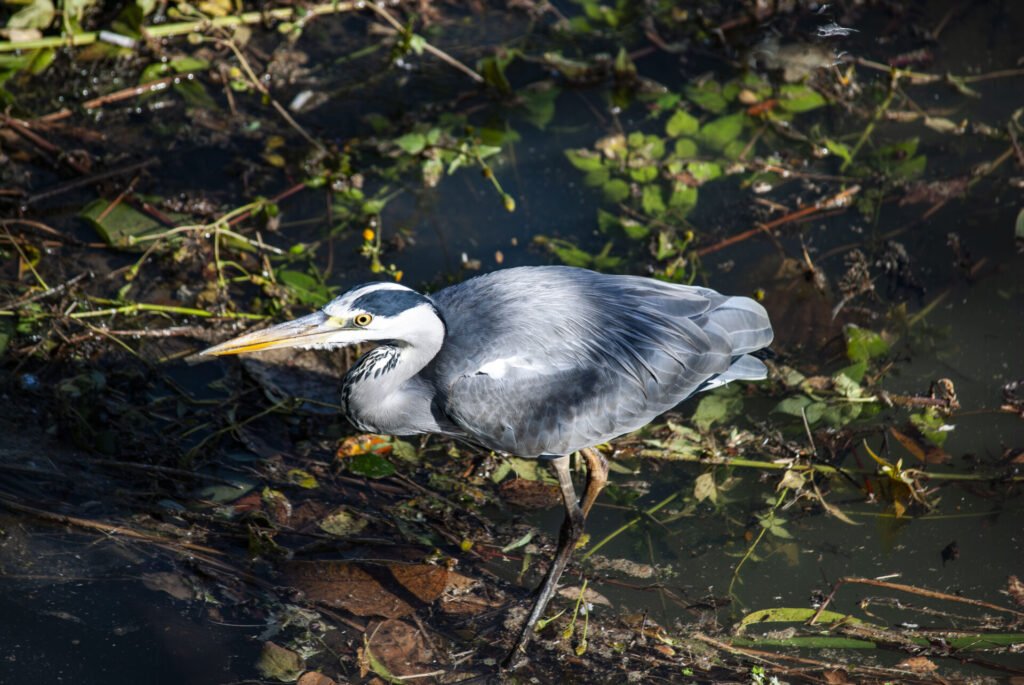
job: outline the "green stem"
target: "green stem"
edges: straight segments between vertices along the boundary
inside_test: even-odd
[[[849,157],[840,167],[840,172],[843,173],[856,156],[859,150],[871,135],[875,126],[892,103],[896,90],[896,86],[901,73],[897,70],[891,71],[891,80],[888,95],[879,108],[876,110],[872,119],[868,124],[850,153]]]
[[[143,28],[145,36],[156,38],[188,34],[212,28],[264,23],[269,20],[288,21],[304,21],[313,16],[354,11],[360,3],[352,2],[332,2],[301,9],[290,7],[277,8],[263,12],[245,12],[229,16],[206,18],[200,20],[162,24]],[[91,45],[99,40],[100,31],[90,31],[17,42],[0,42],[0,53],[39,49]]]
[[[671,460],[706,464],[756,468],[771,470],[792,470],[798,472],[811,471],[828,475],[851,474],[878,475],[878,470],[862,469],[841,469],[821,464],[802,464],[783,462],[771,462],[743,459],[731,459],[716,457],[705,457],[676,454],[671,456]],[[1024,475],[988,474],[964,474],[933,472],[920,472],[920,476],[933,480],[952,481],[972,481],[987,482],[991,481],[1012,482],[1024,482]],[[639,452],[639,457],[661,459],[666,459],[666,450],[647,449]]]
[[[741,568],[751,555],[770,528],[767,526],[762,526],[760,533],[748,548],[746,552],[734,570],[733,576],[729,586],[728,592],[731,597],[733,594],[733,587],[738,579]],[[774,513],[782,503],[789,490],[788,486],[780,491],[779,496],[769,512],[769,516],[774,517]]]
[[[644,516],[638,516],[624,524],[604,538],[586,552],[580,558],[580,562],[584,561],[595,553],[602,547],[610,541],[639,522],[646,516],[652,515],[675,499],[679,493],[677,492],[667,497],[663,500],[644,512]]]

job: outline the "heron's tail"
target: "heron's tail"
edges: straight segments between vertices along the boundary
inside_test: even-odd
[[[707,322],[706,326],[715,326],[732,341],[732,363],[726,371],[713,379],[700,390],[706,390],[736,380],[759,380],[767,377],[767,369],[763,362],[750,354],[767,347],[772,341],[774,335],[767,312],[763,306],[750,298],[733,296],[727,299],[717,307],[706,314]]]

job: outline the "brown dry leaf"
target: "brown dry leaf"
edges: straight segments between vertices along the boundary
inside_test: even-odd
[[[938,667],[931,661],[924,657],[912,657],[901,662],[895,667],[920,674],[934,672]]]
[[[421,604],[430,604],[440,597],[448,583],[449,569],[429,564],[414,564],[392,563],[378,564],[323,560],[319,561],[290,561],[282,564],[282,569],[289,583],[302,590],[310,599],[345,609],[358,616],[378,616],[396,618],[410,614]]]
[[[447,614],[466,616],[472,616],[484,611],[493,609],[505,603],[502,597],[489,598],[487,591],[481,592],[482,584],[478,581],[450,570],[448,584],[440,602],[440,608]]]
[[[316,671],[309,671],[301,676],[295,685],[337,685],[336,681]]]
[[[508,478],[499,485],[499,493],[503,500],[510,505],[526,509],[545,509],[561,504],[561,498],[557,487],[538,481],[521,478]]]
[[[194,598],[192,590],[185,582],[179,574],[166,572],[160,573],[151,573],[143,574],[141,578],[145,587],[151,590],[164,592],[177,599],[188,601]]]
[[[409,675],[426,671],[433,658],[430,648],[420,631],[408,624],[398,620],[390,619],[382,622],[377,627],[368,629],[368,648],[376,659],[392,674],[396,676]]]
[[[950,460],[951,456],[935,445],[923,445],[913,437],[901,432],[890,426],[890,432],[900,443],[903,447],[922,463],[942,463]]]
[[[900,201],[900,206],[919,203],[935,204],[961,195],[966,191],[969,177],[958,177],[953,179],[938,181],[913,183],[908,185],[904,196]]]
[[[595,605],[612,606],[611,602],[604,596],[591,588],[587,588],[584,593],[583,600],[589,604]],[[580,595],[580,587],[572,586],[559,588],[557,594],[566,599],[572,601],[576,601]]]
[[[592,567],[597,570],[609,570],[613,571],[637,578],[646,579],[654,578],[657,573],[657,569],[651,565],[638,563],[630,560],[618,558],[612,559],[593,557],[590,562]]]
[[[827,685],[853,685],[847,676],[846,672],[838,669],[832,670],[823,670],[822,675]]]
[[[1009,575],[1007,582],[1007,591],[1009,595],[1018,606],[1024,607],[1024,584],[1014,575]]]
[[[807,378],[803,381],[803,385],[816,392],[824,392],[830,390],[834,385],[833,379],[831,377],[823,376],[812,376]]]

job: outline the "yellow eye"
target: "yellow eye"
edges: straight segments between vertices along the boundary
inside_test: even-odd
[[[355,316],[353,320],[356,325],[362,327],[368,325],[372,320],[372,316],[366,313],[362,313]]]

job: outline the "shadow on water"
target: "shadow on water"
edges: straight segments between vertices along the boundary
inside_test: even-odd
[[[52,53],[50,67],[0,61],[6,115],[0,121],[0,348],[3,352],[0,482],[0,681],[217,683],[296,678],[309,667],[340,683],[427,673],[439,683],[488,673],[507,642],[515,604],[539,578],[559,523],[552,482],[535,464],[443,442],[359,437],[337,414],[337,380],[354,357],[306,355],[197,366],[188,356],[251,321],[302,314],[354,283],[388,277],[431,290],[494,268],[556,262],[710,285],[720,291],[761,296],[778,332],[770,380],[695,397],[646,430],[614,442],[612,482],[588,521],[589,539],[563,579],[565,613],[539,634],[525,680],[698,679],[958,682],[1024,673],[1006,651],[970,652],[959,640],[989,632],[1018,647],[1023,590],[1012,579],[1022,557],[1021,492],[1024,316],[1021,121],[1019,42],[1024,5],[922,2],[758,13],[748,2],[650,8],[650,15],[582,2],[509,8],[418,5],[411,35],[367,11],[320,15],[286,42],[287,24],[234,35],[242,53],[304,130],[288,125],[248,79],[222,32],[206,27],[202,46],[174,38],[157,50]],[[166,78],[170,88],[86,107],[81,103],[140,81]],[[483,86],[422,49],[424,40],[480,70]],[[806,622],[822,606],[836,622],[825,636]],[[588,611],[565,636],[585,577]],[[904,584],[907,588],[840,582],[843,577]],[[773,650],[763,662],[740,649]]]

